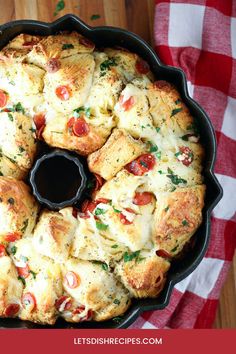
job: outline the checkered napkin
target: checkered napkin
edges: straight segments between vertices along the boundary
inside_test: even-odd
[[[163,63],[182,68],[187,75],[189,93],[207,112],[215,128],[218,142],[218,153],[215,171],[217,177],[224,189],[224,194],[223,198],[214,210],[212,217],[211,239],[209,247],[204,259],[193,273],[175,286],[170,302],[166,309],[158,311],[143,313],[131,327],[136,328],[210,328],[214,320],[220,292],[232,259],[236,245],[236,0],[156,0],[154,28],[156,50]]]

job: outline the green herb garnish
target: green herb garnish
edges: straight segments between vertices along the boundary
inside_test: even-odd
[[[91,262],[94,264],[96,264],[101,266],[103,270],[108,271],[108,265],[106,263],[99,261],[95,260]]]
[[[104,231],[107,230],[108,227],[109,226],[101,222],[97,221],[96,222],[96,228],[99,230],[103,231],[104,229]]]
[[[118,246],[119,245],[115,244],[110,247],[114,249],[118,248]]]
[[[62,46],[62,50],[73,49],[74,47],[74,45],[72,44],[63,44]]]
[[[114,299],[113,303],[117,305],[121,304],[120,303],[120,300],[116,299]]]
[[[167,177],[170,178],[172,183],[176,185],[180,184],[181,183],[186,184],[187,182],[186,180],[182,178],[177,175],[175,175],[173,171],[168,167],[167,172],[168,170],[169,175],[168,173]]]
[[[149,152],[157,152],[158,150],[158,149],[157,145],[156,145],[149,141],[150,147]]]
[[[171,114],[171,118],[172,117],[183,110],[183,108],[181,107],[179,108],[173,109]]]
[[[34,271],[30,270],[29,273],[31,273],[34,279],[36,279],[37,272],[36,274]]]
[[[123,257],[124,261],[124,262],[128,262],[134,260],[132,259],[136,259],[138,258],[140,254],[140,250],[138,251],[136,251],[132,253],[125,252]]]
[[[159,132],[160,131],[160,127],[156,127],[156,132]]]
[[[121,211],[117,209],[113,206],[113,209],[115,213],[121,213]]]
[[[88,118],[90,118],[91,113],[90,111],[90,107],[86,107],[82,106],[78,108],[73,111],[74,113],[74,117],[77,118],[82,116],[80,115],[84,115]]]
[[[189,225],[188,221],[184,219],[182,222],[183,227],[184,226],[188,226]]]
[[[106,210],[103,209],[98,207],[97,209],[96,207],[95,214],[96,216],[101,215],[106,213]]]
[[[103,73],[104,72],[107,70],[111,70],[109,69],[113,66],[116,66],[117,65],[116,60],[115,58],[110,58],[112,59],[108,59],[101,63],[100,65],[100,69]]]
[[[178,98],[175,102],[176,105],[180,104],[181,102],[180,98],[179,100]]]
[[[10,113],[8,113],[8,117],[10,121],[13,121],[13,115]]]
[[[90,20],[96,20],[100,18],[101,16],[98,14],[93,14],[92,16],[91,14]]]
[[[19,280],[23,283],[24,287],[26,284],[25,278],[24,278],[20,276],[18,276],[18,280]]]
[[[169,209],[169,206],[167,206],[164,210],[166,213]]]
[[[17,247],[16,246],[12,246],[11,248],[11,252],[14,256],[15,255],[17,251]]]
[[[19,150],[21,154],[22,153],[26,150],[21,146],[19,146]]]
[[[22,229],[21,230],[22,234],[23,233],[25,232],[28,225],[28,221],[30,220],[27,219],[25,220],[24,220]]]
[[[57,16],[59,12],[65,8],[65,2],[64,0],[60,0],[56,5],[55,10],[53,15],[56,16]]]

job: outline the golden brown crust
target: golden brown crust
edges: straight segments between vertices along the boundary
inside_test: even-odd
[[[134,297],[139,298],[152,297],[156,297],[160,293],[164,286],[167,272],[170,266],[170,263],[164,259],[155,255],[146,258],[140,255],[133,260],[129,261],[123,261],[118,264],[116,268],[116,272],[125,286],[126,286]]]
[[[133,139],[125,130],[115,129],[107,141],[100,150],[96,151],[88,157],[88,164],[90,171],[91,171],[100,175],[105,179],[108,180],[114,176],[127,164],[136,158],[140,155],[145,152],[146,148],[145,144],[142,143],[142,141]]]
[[[38,206],[33,196],[31,195],[29,187],[23,182],[10,177],[0,177],[0,210],[1,218],[5,223],[1,223],[0,230],[0,242],[7,242],[8,240],[7,235],[16,233],[19,240],[24,234],[31,232],[35,224],[38,210]]]
[[[202,211],[204,204],[205,186],[203,185],[187,188],[181,188],[164,196],[160,199],[155,211],[154,218],[153,239],[158,248],[167,251],[171,256],[178,254],[186,243],[194,233],[199,226],[202,220]]]
[[[87,135],[79,137],[73,134],[68,127],[68,123],[69,119],[65,116],[58,116],[47,123],[47,124],[43,132],[43,137],[46,143],[51,146],[56,147],[77,151],[80,155],[87,155],[99,149],[104,143],[109,132],[106,128],[101,127],[95,128],[91,124],[87,123],[89,126],[89,132]]]

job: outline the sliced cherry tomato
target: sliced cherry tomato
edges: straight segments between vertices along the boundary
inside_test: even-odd
[[[21,237],[22,236],[18,233],[16,232],[14,233],[8,233],[5,237],[5,241],[10,242],[15,242],[15,241],[20,239]]]
[[[0,108],[4,107],[7,103],[8,99],[8,95],[5,91],[1,90],[0,91]]]
[[[66,273],[65,277],[65,281],[68,287],[72,289],[73,289],[79,286],[80,282],[80,279],[78,275],[72,271],[70,271]]]
[[[81,209],[82,213],[86,213],[88,212],[92,213],[96,207],[98,203],[94,201],[85,200],[82,204]]]
[[[123,111],[127,111],[130,110],[133,106],[135,102],[134,98],[135,97],[131,96],[126,100],[124,102],[124,97],[122,94],[119,99],[119,102],[122,107],[125,110]]]
[[[99,198],[94,201],[98,204],[100,203],[107,204],[112,200],[104,198],[103,198]]]
[[[73,315],[77,314],[81,314],[85,309],[85,306],[84,305],[80,305],[80,306],[73,310]]]
[[[96,191],[100,189],[104,183],[104,179],[99,175],[94,173],[96,179],[94,191]]]
[[[93,42],[86,38],[80,38],[79,40],[80,44],[84,45],[86,47],[90,48],[94,48],[95,46],[95,44]]]
[[[69,99],[71,95],[71,91],[69,87],[67,86],[60,85],[62,86],[58,86],[55,91],[56,95],[59,99],[64,101],[69,100]]]
[[[89,131],[90,131],[89,126],[83,118],[79,118],[77,119],[76,119],[73,125],[73,128],[72,128],[74,135],[78,136],[79,137],[88,135]]]
[[[145,205],[149,204],[152,200],[153,196],[153,194],[148,192],[139,193],[137,192],[134,197],[133,202],[134,204],[139,205]]]
[[[126,165],[126,170],[131,173],[138,176],[142,176],[145,173],[152,169],[153,169],[154,166],[156,161],[154,156],[150,154],[144,154],[140,156],[135,160]]]
[[[72,301],[70,297],[68,296],[62,296],[56,300],[55,305],[57,310],[63,312],[61,311],[68,310],[70,309],[72,305]],[[62,310],[59,309],[62,307]]]
[[[29,312],[33,312],[33,311],[36,307],[36,301],[35,297],[32,293],[28,292],[29,293],[25,293],[22,297],[21,301],[24,308],[28,310]]]
[[[187,146],[183,146],[179,148],[179,152],[176,155],[177,159],[184,165],[188,167],[192,162],[193,160],[193,154],[192,150],[188,147]]]
[[[55,58],[51,58],[47,63],[46,65],[46,69],[48,73],[53,73],[57,72],[60,68],[61,67],[61,63],[59,59]]]
[[[16,267],[18,274],[21,278],[27,278],[30,274],[30,269],[28,264],[27,263],[25,267]]]
[[[156,251],[157,256],[164,258],[170,259],[171,258],[172,258],[171,254],[168,252],[162,249],[160,249]]]
[[[129,221],[125,215],[121,213],[119,215],[121,223],[125,225],[129,225],[133,223],[133,221]],[[133,213],[135,214],[135,210],[134,212],[131,208],[129,208],[124,209],[128,212]]]
[[[0,245],[0,257],[2,257],[6,255],[5,245],[4,247],[4,245]]]
[[[20,309],[20,305],[15,303],[11,303],[13,304],[9,304],[5,309],[4,314],[6,317],[12,317],[16,315],[18,313]]]
[[[147,62],[141,59],[139,59],[136,61],[136,65],[135,66],[138,73],[143,74],[147,74],[149,72],[150,68]]]

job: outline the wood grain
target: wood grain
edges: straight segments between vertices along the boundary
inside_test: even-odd
[[[59,12],[58,16],[53,16],[58,0],[0,0],[0,24],[17,19],[35,19],[50,22],[68,13],[72,13],[80,17],[87,23],[93,26],[107,25],[125,28],[136,33],[153,45],[153,29],[154,7],[154,0],[65,0],[66,7]],[[214,325],[215,328],[236,328],[236,257],[229,273],[224,287],[222,291],[219,307]],[[92,14],[97,14],[101,17],[95,21],[91,20]]]

